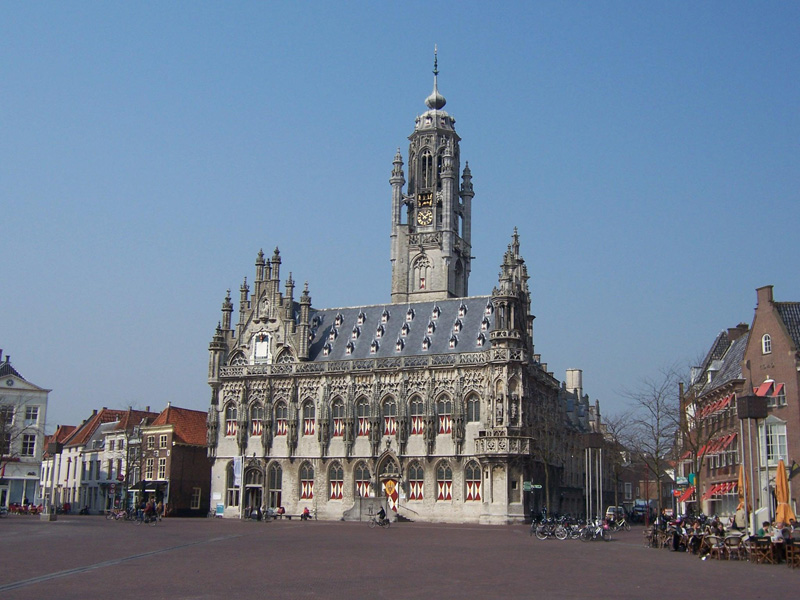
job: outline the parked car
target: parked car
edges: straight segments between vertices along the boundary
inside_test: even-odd
[[[626,516],[626,512],[622,506],[608,506],[605,513],[605,518],[608,520],[618,520]]]

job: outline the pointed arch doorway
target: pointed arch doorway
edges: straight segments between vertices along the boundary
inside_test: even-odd
[[[388,507],[396,513],[398,510],[398,504],[401,481],[401,475],[398,462],[395,456],[390,453],[381,458],[378,465],[377,474],[378,480],[380,484],[381,493],[387,500]]]

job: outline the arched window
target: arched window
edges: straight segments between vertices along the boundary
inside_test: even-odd
[[[452,432],[452,404],[450,400],[446,398],[441,398],[437,403],[438,431],[439,434],[448,434]]]
[[[282,470],[279,464],[273,463],[270,467],[268,473],[268,497],[269,507],[276,508],[281,506],[282,486]]]
[[[364,498],[373,497],[374,495],[371,484],[371,478],[369,470],[365,463],[361,462],[355,467],[355,478],[356,492],[358,496]]]
[[[358,401],[357,406],[358,430],[357,436],[368,436],[370,431],[369,414],[369,405],[367,400],[362,398]]]
[[[315,432],[315,409],[313,401],[306,401],[303,405],[303,436],[313,436]]]
[[[410,401],[409,406],[411,421],[411,435],[421,435],[424,430],[424,406],[422,400],[416,397]]]
[[[478,396],[473,394],[468,397],[467,402],[467,422],[480,422],[480,400]]]
[[[227,490],[226,499],[226,505],[230,507],[239,506],[240,486],[235,484],[236,481],[234,467],[234,463],[230,462],[226,469],[226,486]]]
[[[288,413],[286,404],[283,402],[278,402],[275,407],[275,424],[276,426],[275,435],[279,436],[283,436],[287,435],[288,429]]]
[[[391,397],[384,402],[382,407],[383,417],[383,435],[395,435],[397,430],[396,421],[397,407],[395,402]]]
[[[344,434],[344,422],[345,414],[343,401],[340,398],[333,401],[331,409],[333,437],[342,437]]]
[[[251,408],[250,412],[251,416],[250,423],[250,436],[259,436],[262,434],[263,428],[264,411],[263,406],[259,403],[254,403]]]
[[[227,405],[225,410],[226,432],[226,436],[235,436],[237,431],[237,409],[235,404],[231,403]]]
[[[426,289],[426,285],[432,265],[427,256],[423,255],[416,259],[413,264],[413,281],[414,289],[418,290],[422,290]]]
[[[330,467],[329,471],[330,487],[330,494],[329,498],[332,500],[341,500],[343,497],[343,479],[344,479],[342,466],[338,463],[333,463]]]
[[[447,463],[440,463],[437,469],[437,500],[452,500],[452,471],[450,467]]]
[[[409,492],[409,500],[423,500],[424,496],[424,471],[420,463],[415,461],[411,463],[408,470]]]
[[[306,462],[300,468],[300,500],[309,500],[314,498],[314,470],[311,464]]]
[[[772,350],[771,347],[771,336],[768,334],[764,334],[762,337],[762,354],[770,354]]]
[[[482,478],[480,466],[474,461],[470,461],[465,468],[465,477],[466,493],[465,495],[466,501],[480,501],[482,498],[481,490]]]
[[[433,170],[433,158],[429,150],[425,149],[420,157],[421,177],[421,187],[431,187],[433,184],[433,179],[434,175]]]

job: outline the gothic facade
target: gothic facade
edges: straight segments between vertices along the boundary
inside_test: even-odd
[[[433,89],[409,139],[407,182],[399,149],[391,173],[391,301],[384,305],[326,309],[313,308],[307,284],[297,299],[291,274],[281,290],[281,257],[277,248],[269,260],[259,251],[252,288],[245,282],[240,289],[236,323],[230,292],[223,302],[221,320],[210,345],[209,382],[212,391],[208,421],[208,446],[212,464],[212,510],[226,517],[240,517],[248,508],[284,506],[289,515],[308,507],[325,519],[358,519],[377,502],[410,520],[497,523],[521,521],[531,509],[560,494],[559,481],[580,486],[580,461],[568,460],[579,448],[579,434],[588,429],[591,410],[586,396],[564,388],[534,352],[529,278],[516,230],[502,260],[500,278],[490,295],[468,296],[471,250],[472,179],[468,164],[461,171],[458,135],[438,88],[436,67]],[[580,506],[583,497],[572,488],[575,503]]]

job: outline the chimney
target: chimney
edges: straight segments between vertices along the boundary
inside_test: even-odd
[[[150,407],[148,404],[145,409],[145,412],[150,412]]]
[[[727,333],[730,343],[738,339],[743,335],[748,332],[749,326],[744,323],[739,323],[736,327],[727,329]]]

